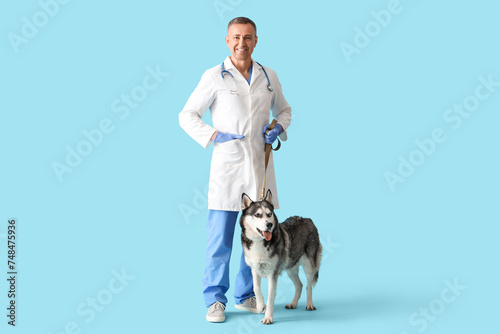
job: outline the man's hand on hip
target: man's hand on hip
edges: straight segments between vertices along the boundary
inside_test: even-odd
[[[214,134],[213,139],[213,141],[216,143],[222,143],[233,140],[237,139],[241,139],[245,137],[242,135],[233,134],[229,133],[225,133],[218,131]]]

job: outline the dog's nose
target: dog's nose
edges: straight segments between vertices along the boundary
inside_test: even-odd
[[[266,225],[269,231],[272,227],[274,225],[271,223],[267,223]]]

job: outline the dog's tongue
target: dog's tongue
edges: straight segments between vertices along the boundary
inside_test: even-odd
[[[262,232],[265,239],[267,241],[271,240],[272,236],[272,233],[268,231],[263,231],[265,232]]]

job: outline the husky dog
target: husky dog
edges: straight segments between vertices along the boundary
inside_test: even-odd
[[[274,304],[278,277],[282,271],[286,270],[295,287],[295,295],[291,303],[286,305],[286,309],[295,309],[299,300],[303,286],[299,278],[299,264],[303,267],[307,280],[307,297],[306,310],[316,310],[312,301],[312,288],[317,283],[322,250],[317,229],[311,219],[294,216],[279,224],[273,210],[272,195],[269,189],[263,201],[253,202],[246,193],[242,195],[241,236],[245,260],[252,270],[254,291],[256,298],[258,312],[263,314],[265,308],[265,316],[262,321],[263,324],[272,324]],[[268,294],[267,307],[265,307],[260,285],[262,276],[268,279]]]

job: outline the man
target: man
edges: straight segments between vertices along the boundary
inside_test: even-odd
[[[208,238],[206,252],[206,267],[203,279],[203,296],[208,309],[206,320],[213,322],[223,322],[225,318],[224,312],[227,301],[225,294],[229,287],[229,264],[236,221],[240,210],[242,192],[258,199],[264,175],[264,153],[265,142],[271,144],[278,136],[283,140],[287,139],[286,130],[291,122],[291,110],[282,93],[281,85],[274,71],[255,62],[251,56],[258,40],[255,23],[247,18],[239,17],[229,21],[226,42],[232,55],[226,58],[223,63],[205,71],[198,85],[191,95],[179,116],[180,125],[189,135],[205,148],[214,142],[209,185],[208,203],[209,215],[207,223]],[[242,252],[240,268],[236,278],[234,295],[236,308],[257,313],[251,270],[245,262]],[[266,175],[266,186],[273,192],[273,201],[277,210],[278,204],[273,161],[271,156]],[[270,110],[279,123],[265,135],[269,122]],[[213,127],[202,121],[203,113],[210,108]]]

